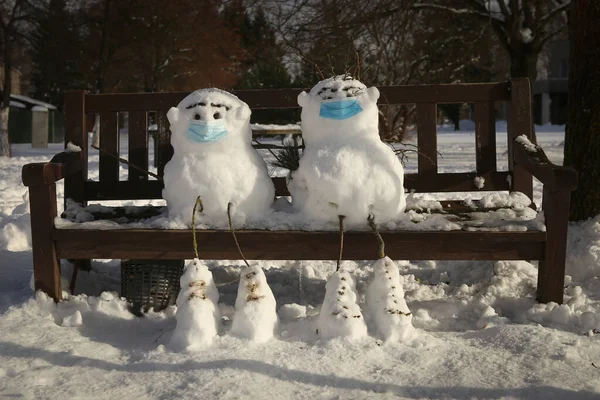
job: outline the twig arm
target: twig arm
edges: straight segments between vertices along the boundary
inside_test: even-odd
[[[94,145],[91,145],[91,147],[97,150],[106,155],[116,159],[132,168],[155,178],[160,181],[163,181],[163,178],[158,175],[153,173],[138,166],[124,159],[113,154],[98,147]]]

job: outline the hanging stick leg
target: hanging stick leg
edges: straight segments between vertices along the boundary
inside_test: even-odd
[[[193,246],[196,259],[199,259],[199,255],[197,245],[195,226],[195,219],[197,207],[199,205],[200,207],[199,212],[201,213],[203,210],[203,205],[201,200],[201,196],[198,196],[194,205],[192,215],[192,226],[193,242]]]
[[[381,236],[374,221],[374,216],[373,214],[369,214],[368,221],[368,223],[375,235],[378,243],[378,250],[379,258],[385,258],[385,244],[382,237]]]
[[[339,255],[337,262],[337,266],[336,271],[339,271],[342,258],[343,254],[344,233],[344,225],[343,223],[345,216],[341,215],[338,215],[339,221],[340,242],[340,246]]]
[[[235,243],[237,247],[239,253],[247,267],[250,267],[242,251],[236,236],[235,231],[233,227],[231,216],[231,212],[230,212],[232,205],[232,203],[228,203],[227,212],[229,224],[230,229],[234,238]]]

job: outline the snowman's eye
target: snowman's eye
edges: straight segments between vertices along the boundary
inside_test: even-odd
[[[216,112],[213,116],[214,119],[220,119],[222,118],[221,114],[217,112],[217,114]]]
[[[332,93],[337,92],[338,89],[330,89]]]
[[[200,114],[196,113],[194,115],[194,119],[196,120],[200,120],[201,118]]]

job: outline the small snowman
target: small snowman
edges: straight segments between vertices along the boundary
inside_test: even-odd
[[[371,318],[379,335],[386,341],[393,342],[400,342],[408,340],[412,335],[414,331],[412,324],[412,315],[408,307],[404,297],[404,291],[400,279],[399,270],[397,264],[388,257],[383,257],[378,260],[373,267],[373,279],[368,287],[366,295],[366,302],[369,312]]]
[[[258,266],[248,266],[241,271],[241,274],[235,306],[236,310],[231,329],[231,333],[236,336],[248,339],[254,342],[263,343],[271,339],[278,324],[278,319],[276,311],[276,300],[268,284],[263,270]]]
[[[326,222],[338,220],[338,216],[344,216],[348,226],[365,226],[371,213],[380,224],[400,218],[405,208],[405,199],[403,183],[404,175],[403,166],[391,148],[380,140],[378,129],[378,114],[377,101],[380,93],[376,87],[367,88],[363,83],[346,75],[326,79],[316,84],[309,93],[303,92],[298,96],[298,103],[302,108],[301,121],[304,141],[306,146],[299,164],[298,170],[294,172],[289,186],[294,207],[312,219]]]
[[[354,281],[351,274],[343,268],[333,273],[326,283],[326,291],[325,296],[317,323],[319,336],[324,339],[330,339],[338,337],[342,337],[351,340],[359,339],[367,336],[367,328],[361,310],[357,303],[357,295]]]
[[[178,351],[194,351],[202,348],[211,343],[218,333],[220,322],[220,314],[218,306],[219,294],[211,273],[206,264],[195,258],[186,268],[180,280],[181,289],[176,301],[177,307],[176,317],[177,323],[175,330],[170,342],[171,346]]]
[[[249,217],[258,218],[268,210],[274,199],[274,188],[264,161],[251,145],[252,135],[249,122],[251,111],[248,105],[230,93],[214,88],[197,90],[182,100],[177,107],[173,107],[166,113],[171,126],[171,143],[174,149],[174,155],[165,167],[163,197],[167,202],[170,217],[190,224],[194,205],[198,196],[201,197],[203,211],[197,216],[199,222],[222,226],[227,219],[228,206],[231,202],[234,214],[242,223]]]

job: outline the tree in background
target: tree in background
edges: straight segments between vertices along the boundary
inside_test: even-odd
[[[65,0],[50,0],[47,13],[41,13],[37,26],[32,35],[32,63],[33,71],[31,92],[33,97],[54,105],[62,109],[64,91],[85,88],[86,84],[78,65],[81,60],[81,49],[82,45],[79,39],[80,36],[74,14],[68,8]]]
[[[420,83],[457,82],[489,80],[503,69],[494,68],[498,45],[493,36],[489,34],[490,27],[480,21],[449,17],[447,13],[434,9],[421,10],[413,8],[411,1],[374,0],[365,4],[349,0],[334,0],[328,1],[308,0],[280,4],[273,12],[277,17],[279,31],[289,52],[296,54],[301,68],[295,80],[305,86],[311,86],[317,81],[315,63],[327,75],[349,72],[367,84],[386,85],[396,85]],[[398,140],[405,134],[414,117],[414,106],[385,106],[385,98],[380,100],[380,133],[383,138]],[[446,110],[458,124],[458,114],[455,106],[448,106]]]
[[[16,53],[24,46],[28,45],[29,34],[36,16],[43,12],[45,4],[41,1],[33,0],[2,0],[0,3],[0,44],[3,63],[3,71],[4,75],[2,85],[0,91],[0,156],[5,156],[10,157],[11,153],[8,126],[9,117],[10,97],[12,89],[12,80],[13,64]]]
[[[477,20],[489,24],[497,39],[510,58],[510,77],[528,77],[532,83],[537,77],[537,62],[540,54],[546,44],[567,29],[566,12],[571,0],[424,0],[412,0],[412,9],[421,10],[435,10],[459,17],[462,21]],[[464,36],[464,40],[468,40],[468,36]]]
[[[194,88],[215,86],[227,88],[233,87],[240,78],[242,61],[244,57],[239,35],[229,28],[219,9],[219,1],[170,0],[168,7],[164,7],[164,1],[156,0],[132,0],[133,14],[128,26],[131,42],[122,54],[124,58],[129,58],[131,71],[134,71],[134,81],[143,83],[143,87],[137,89],[149,92],[169,90],[187,90]]]
[[[261,6],[253,9],[247,7],[243,2],[231,3],[224,11],[224,17],[231,28],[240,35],[244,56],[240,68],[242,72],[238,83],[235,89],[287,88],[292,87],[292,80],[283,62],[284,52],[276,39],[275,32]],[[252,114],[252,123],[274,123],[279,124],[294,123],[299,120],[299,112],[295,110],[255,110]]]
[[[600,214],[600,143],[600,53],[597,46],[600,41],[600,2],[583,0],[573,0],[570,17],[570,44],[568,118],[565,141],[565,155],[564,164],[575,168],[579,175],[579,186],[571,195],[570,220],[575,221],[584,220]]]

